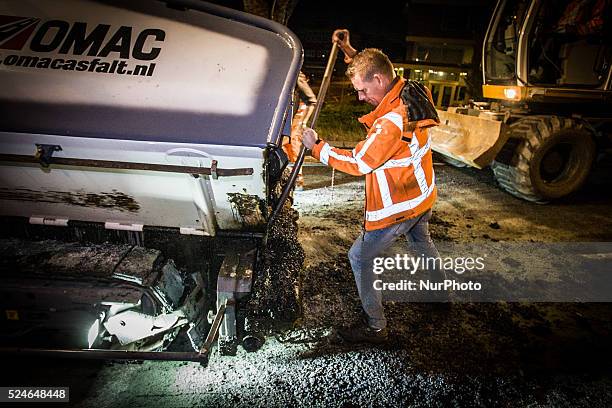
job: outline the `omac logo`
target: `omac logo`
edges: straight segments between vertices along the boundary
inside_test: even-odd
[[[41,19],[34,18],[11,16],[4,16],[0,15],[0,48],[12,50],[21,50]]]
[[[154,46],[165,40],[165,31],[158,29],[146,29],[134,32],[133,27],[123,26],[113,28],[108,24],[101,24],[93,25],[82,22],[71,23],[60,20],[50,20],[42,22],[39,18],[8,16],[0,16],[0,48],[12,50],[22,50],[30,38],[29,51],[40,53],[46,53],[55,52],[59,54],[84,55],[92,57],[107,57],[148,61],[154,60],[160,55],[161,48]]]

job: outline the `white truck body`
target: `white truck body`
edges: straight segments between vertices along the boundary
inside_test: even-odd
[[[286,28],[266,20],[199,2],[182,2],[206,10],[174,9],[159,1],[17,0],[0,2],[0,156],[0,215],[30,218],[30,222],[63,225],[70,221],[103,222],[107,228],[137,230],[147,226],[178,228],[184,234],[215,235],[218,230],[254,230],[262,225],[244,218],[232,200],[232,195],[243,195],[267,204],[266,147],[279,141],[288,112],[289,100],[302,58],[301,44]],[[127,163],[127,168],[96,167],[12,162],[11,157],[35,155],[38,145],[61,146],[52,158]],[[217,177],[179,172],[130,169],[132,163],[152,165],[231,169],[252,169],[252,174]]]

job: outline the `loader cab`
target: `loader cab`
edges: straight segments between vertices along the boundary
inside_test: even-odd
[[[519,33],[526,17],[530,2],[522,0],[502,0],[496,5],[493,17],[489,25],[483,47],[483,84],[508,85],[517,85],[517,70],[520,65],[520,55],[518,51],[519,43]]]
[[[529,39],[528,56],[528,81],[532,84],[563,87],[574,86],[584,88],[600,88],[605,85],[610,63],[610,39],[605,35],[604,18],[608,2],[600,0],[563,1],[545,0],[540,2],[534,11],[532,34]]]
[[[484,39],[482,52],[483,96],[490,100],[474,109],[464,108],[440,113],[441,127],[431,129],[434,150],[456,161],[480,168],[490,165],[496,180],[502,188],[514,196],[533,202],[544,203],[578,192],[587,179],[598,152],[604,152],[612,141],[611,38],[608,19],[610,0],[500,0],[496,5]]]
[[[502,85],[522,87],[569,89],[577,91],[572,96],[580,94],[587,90],[610,90],[610,67],[612,60],[612,52],[609,23],[606,19],[610,2],[606,0],[501,0],[497,5],[483,44],[483,85],[488,86]],[[519,99],[528,97],[533,93],[524,91]],[[489,94],[484,96],[493,97],[489,89]]]

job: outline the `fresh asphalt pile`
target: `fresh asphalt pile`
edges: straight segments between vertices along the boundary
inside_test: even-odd
[[[305,255],[304,250],[298,240],[298,225],[299,213],[292,206],[292,197],[285,202],[281,210],[268,228],[266,240],[261,250],[255,267],[256,271],[251,293],[247,305],[246,325],[248,330],[266,334],[271,334],[283,329],[291,328],[301,313],[301,276]],[[273,190],[273,194],[278,200],[284,186],[289,180],[290,172],[287,168]],[[273,209],[269,207],[267,212],[272,213]]]
[[[300,297],[301,277],[302,266],[304,262],[304,252],[297,238],[297,226],[298,212],[287,206],[281,212],[269,230],[267,241],[257,265],[257,271],[253,285],[253,291],[247,306],[247,321],[251,329],[259,332],[270,333],[292,325],[301,313]]]

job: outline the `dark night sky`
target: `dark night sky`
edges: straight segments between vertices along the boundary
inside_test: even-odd
[[[471,40],[478,44],[483,37],[495,0],[381,0],[366,2],[357,2],[322,0],[300,0],[297,5],[288,23],[288,27],[297,34],[303,44],[306,56],[305,63],[318,65],[318,59],[324,65],[324,58],[318,57],[331,47],[331,34],[335,28],[349,28],[352,42],[356,49],[368,47],[382,48],[394,61],[401,61],[405,58],[406,35],[416,36],[458,38]],[[242,0],[220,0],[215,3],[242,10]],[[311,50],[310,57],[307,50]]]
[[[366,2],[358,2],[319,0],[299,0],[287,25],[294,31],[332,29],[339,27],[345,27],[356,33],[389,38],[389,35],[406,34],[416,35],[420,32],[427,31],[427,35],[444,35],[451,34],[469,38],[474,30],[486,25],[495,0],[381,0]],[[242,10],[242,0],[219,0],[212,2]]]
[[[335,2],[316,0],[303,0],[298,3],[288,24],[295,32],[303,28],[322,29],[330,29],[336,27],[345,27],[355,31],[364,32],[369,32],[370,34],[397,33],[403,32],[403,12],[406,0],[398,0],[379,1],[380,6],[374,10],[363,6],[368,3],[359,3],[363,7],[346,7],[346,2]]]

